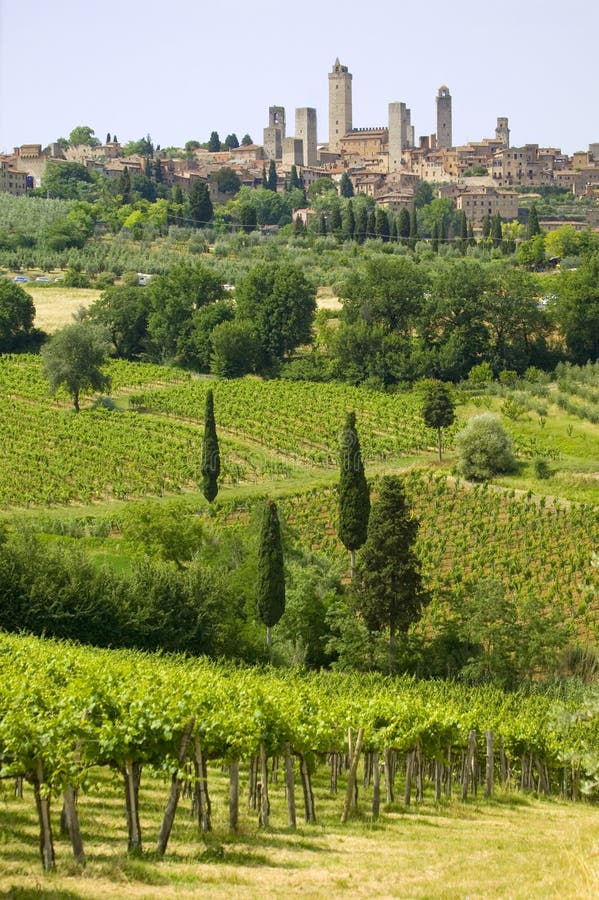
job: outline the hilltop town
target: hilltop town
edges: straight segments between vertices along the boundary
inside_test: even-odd
[[[511,147],[508,117],[497,117],[495,135],[455,147],[452,132],[452,96],[447,85],[441,85],[435,98],[437,133],[417,137],[410,110],[404,102],[389,102],[387,123],[378,127],[358,128],[353,127],[352,72],[336,58],[329,75],[328,144],[318,140],[317,109],[310,107],[296,108],[293,135],[284,106],[271,105],[260,145],[247,135],[241,143],[236,139],[206,149],[193,140],[182,151],[153,149],[154,165],[160,166],[160,178],[167,187],[178,185],[185,194],[198,181],[207,185],[213,203],[222,200],[215,174],[226,167],[234,172],[243,186],[256,187],[264,182],[265,167],[274,162],[279,190],[283,188],[294,170],[306,188],[324,176],[339,184],[344,174],[350,178],[354,193],[367,195],[390,211],[413,210],[416,188],[423,181],[435,186],[436,196],[450,198],[458,210],[463,210],[470,225],[477,230],[486,216],[500,216],[503,221],[516,220],[524,189],[554,188],[571,192],[574,198],[596,200],[599,195],[599,142],[569,156],[557,148],[530,143]],[[0,191],[20,195],[40,186],[49,163],[75,162],[110,179],[118,179],[126,168],[130,174],[143,173],[147,167],[147,154],[125,154],[116,137],[107,134],[105,143],[95,140],[74,146],[64,139],[43,148],[41,144],[25,144],[0,157]],[[591,202],[585,205],[574,227],[599,227],[599,209]],[[302,210],[304,221],[311,211]]]

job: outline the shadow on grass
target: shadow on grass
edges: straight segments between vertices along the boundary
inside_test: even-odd
[[[0,894],[0,900],[81,900],[82,895],[76,892],[61,890],[46,890],[40,887],[36,888],[30,888],[12,887]]]

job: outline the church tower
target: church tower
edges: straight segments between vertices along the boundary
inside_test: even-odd
[[[348,67],[341,65],[337,58],[328,76],[329,82],[329,152],[339,153],[341,139],[352,130],[352,74],[348,72]]]
[[[448,148],[453,146],[452,139],[452,101],[448,86],[442,85],[439,89],[436,100],[437,108],[437,146],[440,148]]]

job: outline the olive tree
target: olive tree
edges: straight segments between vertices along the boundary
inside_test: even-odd
[[[496,474],[512,471],[515,467],[516,463],[512,450],[511,438],[502,425],[498,417],[489,412],[470,419],[465,427],[456,437],[455,442],[459,458],[457,469],[467,479],[475,481],[486,481]]]

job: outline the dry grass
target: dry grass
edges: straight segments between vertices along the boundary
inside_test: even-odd
[[[441,898],[590,898],[599,896],[599,843],[596,826],[597,810],[588,805],[515,798],[489,803],[447,803],[437,806],[429,800],[406,811],[398,805],[385,812],[377,824],[366,815],[367,799],[363,800],[364,815],[343,828],[338,824],[342,795],[332,801],[323,782],[316,791],[317,825],[301,825],[295,833],[286,828],[281,785],[273,787],[271,830],[258,829],[256,812],[243,809],[239,832],[231,836],[226,829],[226,784],[220,772],[210,772],[214,831],[205,842],[190,819],[188,799],[181,802],[166,857],[158,861],[151,852],[167,793],[167,784],[143,774],[141,804],[146,853],[139,857],[127,857],[125,828],[119,782],[100,775],[97,786],[81,798],[79,808],[88,865],[83,873],[72,863],[68,841],[56,835],[57,871],[49,876],[41,875],[33,801],[29,791],[21,802],[6,795],[0,802],[0,897],[95,898],[218,898],[328,898]]]
[[[82,307],[87,307],[100,296],[101,291],[93,288],[71,288],[60,285],[36,285],[31,283],[23,286],[27,292],[32,297],[36,311],[35,326],[47,332],[52,333],[73,321],[73,315]]]
[[[339,299],[335,294],[332,288],[326,286],[324,287],[319,287],[317,293],[317,305],[318,309],[337,310],[341,310],[342,305]]]

